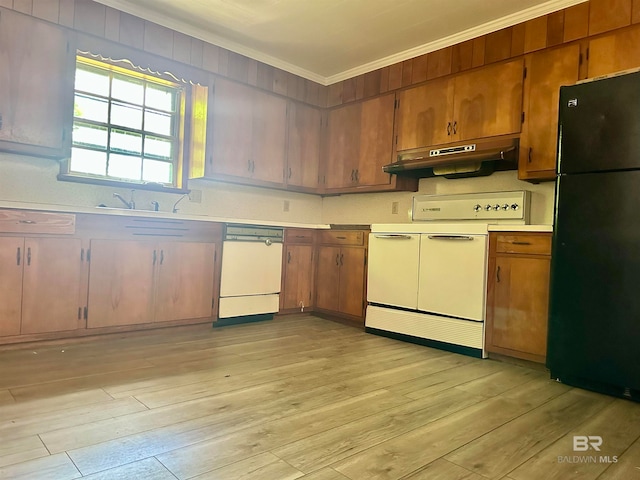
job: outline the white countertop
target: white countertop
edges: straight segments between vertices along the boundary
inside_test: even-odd
[[[25,202],[17,202],[0,200],[0,208],[46,211],[54,212],[77,213],[103,215],[171,219],[212,222],[242,224],[294,228],[303,228],[326,229],[331,228],[327,224],[309,224],[293,223],[277,221],[269,221],[250,219],[246,219],[200,215],[189,215],[177,213],[159,212],[144,210],[132,210],[121,208],[97,207],[88,207],[68,205],[44,204]]]
[[[489,225],[488,228],[489,231],[502,231],[525,232],[553,232],[553,225],[518,225],[498,224],[496,225]]]

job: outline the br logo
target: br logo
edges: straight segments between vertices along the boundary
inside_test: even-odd
[[[587,436],[577,435],[573,437],[573,451],[588,451],[590,448],[596,451],[600,451],[600,446],[602,445],[603,441],[601,436]]]

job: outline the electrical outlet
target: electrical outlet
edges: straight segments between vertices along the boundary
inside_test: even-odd
[[[397,202],[392,202],[392,206],[391,211],[392,214],[398,214],[399,206],[399,202],[395,201]]]
[[[289,212],[290,210],[290,201],[288,200],[284,200],[283,205],[283,212]]]
[[[200,190],[191,190],[189,197],[190,201],[194,203],[201,203],[202,199],[202,191]]]

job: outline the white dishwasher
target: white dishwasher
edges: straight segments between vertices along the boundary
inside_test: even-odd
[[[217,326],[252,321],[270,319],[279,309],[279,295],[281,287],[282,254],[283,248],[282,244],[283,234],[282,228],[233,224],[227,226],[223,245],[219,309]]]

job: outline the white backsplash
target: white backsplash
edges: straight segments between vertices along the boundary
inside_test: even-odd
[[[325,198],[323,202],[322,223],[370,224],[375,223],[402,223],[411,222],[410,214],[413,196],[419,194],[452,194],[523,190],[532,191],[530,224],[553,224],[553,217],[555,190],[554,182],[534,184],[518,180],[516,171],[505,172],[496,172],[489,176],[463,179],[427,178],[419,180],[419,192],[399,192],[345,195]],[[397,214],[392,213],[394,202],[397,202]]]

